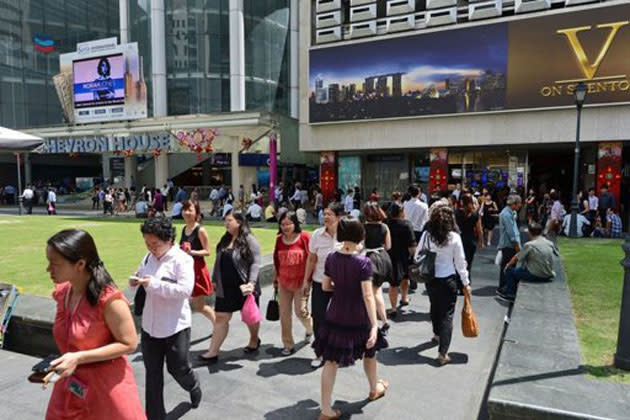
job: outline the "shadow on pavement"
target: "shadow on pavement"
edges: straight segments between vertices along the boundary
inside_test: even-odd
[[[319,403],[311,399],[306,400],[302,400],[291,406],[285,407],[266,413],[264,417],[267,420],[296,419],[306,420],[318,418],[320,412],[319,407]]]
[[[474,289],[474,286],[472,292],[472,296],[483,297],[491,297],[496,295],[496,291],[497,287],[493,286],[485,286],[483,287],[478,289]]]
[[[584,367],[581,366],[577,368],[558,371],[526,376],[518,377],[492,383],[493,387],[533,381],[555,378],[560,377],[580,375],[584,374]]]
[[[425,322],[423,321],[430,322],[430,313],[417,312],[412,310],[405,311],[399,309],[398,314],[394,320],[393,319],[394,323],[409,322]]]
[[[286,358],[277,362],[265,363],[260,363],[258,372],[256,374],[262,377],[272,377],[278,375],[287,375],[294,376],[307,374],[313,372],[314,370],[310,365],[311,359],[305,358]]]

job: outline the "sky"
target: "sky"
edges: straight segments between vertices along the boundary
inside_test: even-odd
[[[432,84],[440,84],[447,78],[476,75],[488,69],[505,74],[507,70],[507,24],[500,23],[455,30],[448,30],[386,40],[367,42],[344,46],[317,49],[310,51],[310,86],[313,91],[316,77],[323,79],[325,85],[336,83],[343,85],[355,84],[360,91],[365,77],[373,75],[401,72],[407,73],[403,76],[403,92],[422,89]]]

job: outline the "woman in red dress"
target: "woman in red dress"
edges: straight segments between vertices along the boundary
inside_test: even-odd
[[[145,419],[132,369],[125,355],[134,352],[137,346],[137,334],[128,302],[114,283],[99,257],[94,241],[87,232],[72,229],[61,231],[50,238],[47,243],[46,255],[49,263],[47,269],[55,286],[53,297],[57,303],[56,317],[53,327],[53,335],[62,356],[50,363],[58,376],[48,405],[46,420],[67,419],[123,419],[128,420]]]
[[[184,203],[182,210],[182,215],[186,223],[182,231],[180,242],[180,247],[186,252],[194,258],[195,283],[192,295],[192,305],[194,310],[201,313],[209,319],[214,325],[216,317],[213,308],[206,303],[206,297],[213,293],[213,287],[208,269],[204,258],[210,255],[210,246],[208,234],[204,227],[199,223],[201,219],[201,213],[199,205],[197,201],[189,200]]]

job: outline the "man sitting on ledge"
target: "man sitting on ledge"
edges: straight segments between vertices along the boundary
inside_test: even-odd
[[[542,236],[543,229],[541,225],[534,222],[528,226],[528,230],[531,236],[531,240],[524,245],[521,251],[512,258],[505,267],[505,276],[506,284],[505,289],[501,289],[497,290],[497,295],[500,299],[513,302],[515,298],[518,284],[522,280],[533,282],[544,282],[551,281],[555,275],[553,268],[553,261],[554,257],[559,255],[558,249],[553,243]],[[517,262],[520,262],[520,266],[516,267]]]

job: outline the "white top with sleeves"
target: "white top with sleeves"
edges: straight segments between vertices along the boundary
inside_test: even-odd
[[[145,258],[138,267],[138,277],[152,276],[150,283],[145,287],[146,293],[146,298],[142,318],[142,329],[152,337],[157,338],[169,337],[184,329],[191,327],[191,312],[189,301],[194,285],[194,259],[183,251],[177,246],[173,246],[165,255],[158,259],[150,253],[145,263]]]
[[[449,233],[447,244],[443,246],[439,246],[429,237],[427,241],[428,232],[424,232],[416,249],[415,258],[421,250],[428,245],[431,251],[436,253],[435,266],[435,277],[440,278],[445,278],[454,275],[458,273],[464,286],[469,285],[469,275],[462,242],[461,237],[458,233],[454,232]]]
[[[322,284],[324,276],[325,262],[328,254],[337,250],[341,245],[336,239],[336,233],[333,237],[327,232],[325,227],[322,227],[315,230],[311,236],[309,243],[309,252],[317,256],[317,261],[312,274],[312,281]]]

